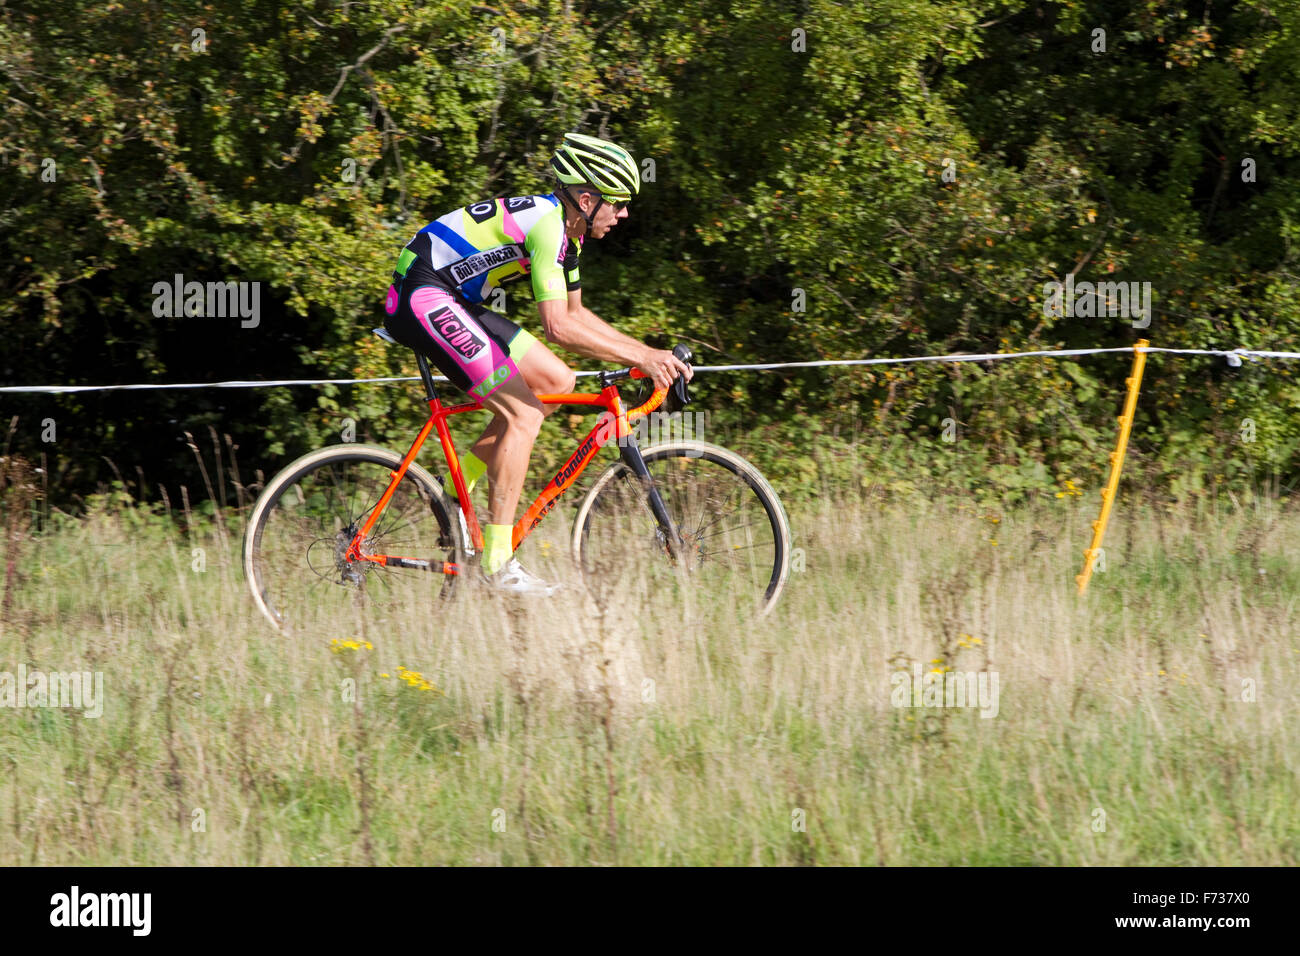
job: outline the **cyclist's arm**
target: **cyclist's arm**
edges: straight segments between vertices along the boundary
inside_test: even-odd
[[[568,311],[570,316],[580,321],[589,327],[604,333],[623,343],[630,348],[646,348],[644,344],[620,331],[601,319],[593,312],[582,304],[581,297],[581,289],[576,289],[568,292]]]
[[[605,326],[601,328],[585,320],[581,314],[581,301],[576,264],[572,250],[565,246],[562,215],[557,207],[544,215],[525,237],[525,247],[531,261],[530,273],[534,296],[547,340],[577,354],[600,360],[638,366],[647,359],[648,347]],[[561,249],[568,249],[562,261]],[[564,263],[571,267],[567,272]]]
[[[582,356],[638,367],[651,378],[657,387],[668,388],[679,374],[690,376],[690,369],[669,351],[654,349],[614,329],[582,306],[576,255],[560,254],[564,246],[563,219],[558,206],[541,218],[525,237],[525,246],[531,262],[531,277],[534,294],[547,340]]]
[[[562,300],[550,300],[537,303],[543,328],[548,341],[577,354],[594,359],[631,365],[639,365],[651,350],[645,345],[617,332],[604,323],[594,325],[585,320],[581,314],[570,309],[570,303]]]
[[[650,376],[658,387],[669,388],[676,376],[683,373],[690,377],[690,369],[669,351],[654,349],[614,329],[581,305],[579,292],[569,292],[568,301],[553,299],[537,303],[546,337],[551,342],[577,354],[599,360],[634,366]],[[576,301],[577,311],[572,308]]]

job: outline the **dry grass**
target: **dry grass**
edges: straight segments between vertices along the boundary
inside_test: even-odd
[[[384,614],[317,621],[314,635],[279,637],[256,614],[237,567],[238,536],[186,538],[129,510],[106,512],[23,543],[0,669],[102,670],[108,701],[97,721],[59,710],[0,710],[0,862],[16,864],[1067,864],[1285,864],[1300,856],[1296,729],[1300,519],[1268,501],[1244,512],[1159,514],[1120,506],[1107,561],[1085,600],[1073,592],[1093,506],[1072,500],[993,518],[947,504],[895,511],[844,503],[791,515],[806,562],[774,616],[756,625],[738,621],[727,595],[706,595],[689,607],[657,606],[639,595],[619,595],[603,610],[582,594],[528,606],[467,598]],[[890,673],[911,663],[999,673],[999,714],[990,720],[971,710],[892,707]],[[529,542],[525,555],[540,572],[567,574],[563,538]],[[205,571],[193,570],[193,548],[204,548]],[[1242,701],[1244,680],[1254,681],[1255,701]]]

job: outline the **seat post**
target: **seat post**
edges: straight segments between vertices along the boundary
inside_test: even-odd
[[[425,356],[417,350],[412,349],[416,356],[418,366],[426,391],[426,400],[430,402],[437,401],[437,396],[432,376]],[[372,329],[373,333],[388,343],[396,345],[402,345],[383,326]]]
[[[415,351],[418,366],[426,391],[426,400],[430,402],[438,400],[432,376],[425,356],[419,352]]]

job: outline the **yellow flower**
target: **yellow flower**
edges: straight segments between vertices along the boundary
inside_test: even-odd
[[[331,650],[335,653],[340,653],[346,650],[361,650],[363,647],[368,650],[373,650],[373,645],[368,641],[343,640],[336,638],[331,640]]]
[[[437,687],[425,678],[418,672],[409,670],[402,666],[398,666],[399,678],[403,680],[411,687],[419,690],[436,692],[440,694],[441,692]]]

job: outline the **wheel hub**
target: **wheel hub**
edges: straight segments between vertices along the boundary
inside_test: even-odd
[[[314,573],[321,577],[339,584],[359,587],[364,583],[365,573],[369,570],[368,563],[349,560],[348,553],[357,528],[351,526],[336,533],[333,537],[316,539],[308,548],[308,563]],[[333,568],[328,568],[332,562]]]
[[[676,549],[676,562],[687,572],[693,572],[698,569],[702,562],[702,551],[697,535],[682,532],[679,528],[678,533],[678,543]],[[660,528],[655,530],[663,549],[670,562],[674,561],[672,550],[669,549],[666,536]]]

